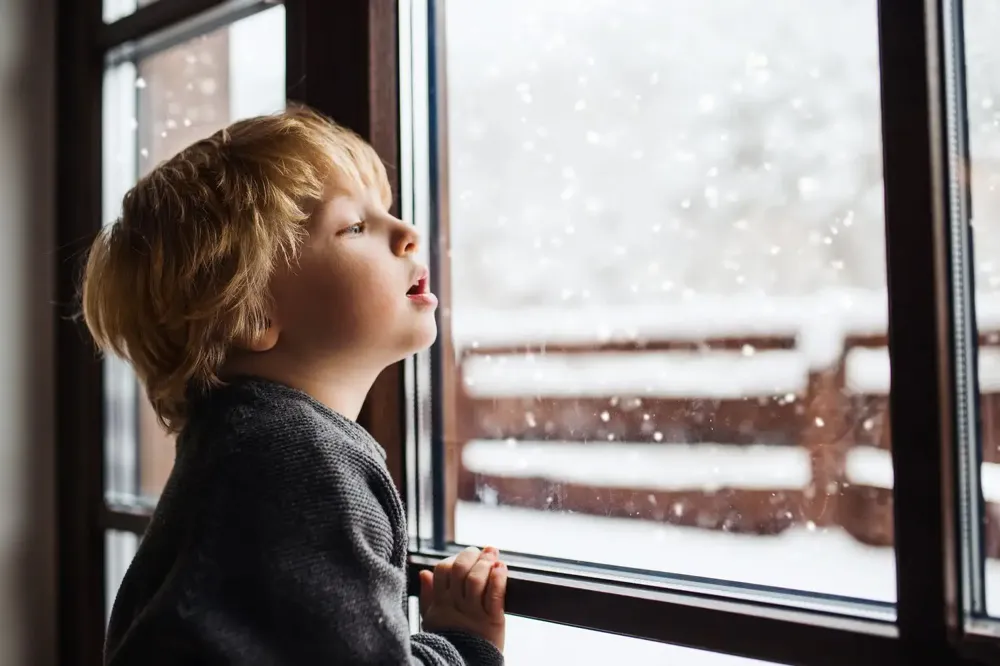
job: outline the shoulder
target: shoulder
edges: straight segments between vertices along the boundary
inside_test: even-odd
[[[342,458],[363,462],[370,460],[376,463],[384,460],[384,451],[359,425],[324,406],[303,392],[269,381],[253,379],[242,379],[215,390],[198,404],[184,437],[184,446],[189,449],[212,450],[213,457],[246,456],[252,458],[272,458],[292,464],[305,460],[322,463]]]

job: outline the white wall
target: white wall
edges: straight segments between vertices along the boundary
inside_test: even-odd
[[[54,0],[0,0],[0,666],[44,666],[55,663],[55,593],[56,589],[52,382],[53,201],[54,65]]]

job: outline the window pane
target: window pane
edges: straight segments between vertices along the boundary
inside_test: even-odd
[[[107,71],[104,89],[104,222],[109,224],[119,215],[122,197],[138,177],[193,142],[212,133],[239,118],[277,111],[285,105],[284,8],[280,5],[135,63],[125,63]],[[157,497],[170,471],[174,459],[173,439],[165,434],[126,364],[110,358],[106,365],[107,388],[106,489],[113,496]]]
[[[965,2],[965,49],[967,84],[967,116],[971,165],[970,192],[975,253],[973,271],[976,294],[976,316],[979,334],[978,373],[980,394],[981,462],[981,483],[984,508],[982,541],[985,557],[985,587],[987,610],[993,615],[1000,614],[1000,419],[1000,382],[1000,253],[1000,140],[1000,51],[994,38],[995,31],[1000,28],[1000,8],[993,3]]]
[[[111,23],[135,12],[139,8],[151,4],[158,0],[104,0],[103,5],[103,19],[105,23]]]
[[[874,0],[847,0],[804,7],[794,1],[568,0],[480,3],[458,0],[445,5],[447,115],[435,125],[447,133],[441,227],[448,235],[441,382],[434,399],[443,400],[447,537],[459,543],[492,544],[510,551],[887,601],[895,601],[888,404],[889,377],[876,11]]]
[[[561,663],[571,663],[577,666],[603,666],[609,663],[636,664],[682,664],[686,666],[753,666],[771,663],[766,662],[604,633],[513,616],[508,616],[505,644],[505,658],[508,663],[524,666],[548,666],[557,655]]]
[[[135,533],[112,530],[105,532],[105,575],[106,593],[105,623],[109,618],[119,588],[126,572],[137,551],[140,539]]]

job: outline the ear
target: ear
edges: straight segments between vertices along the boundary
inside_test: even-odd
[[[259,331],[253,338],[241,340],[236,344],[246,351],[259,353],[269,351],[276,345],[280,336],[280,328],[275,321],[268,319],[263,330]]]

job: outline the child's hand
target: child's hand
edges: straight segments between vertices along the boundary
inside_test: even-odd
[[[458,554],[442,561],[431,571],[420,571],[420,604],[424,628],[428,631],[462,630],[479,636],[493,643],[499,650],[503,651],[505,628],[504,603],[507,580],[507,568],[498,558],[499,554],[496,548],[486,547],[481,553],[478,548],[470,547]]]

